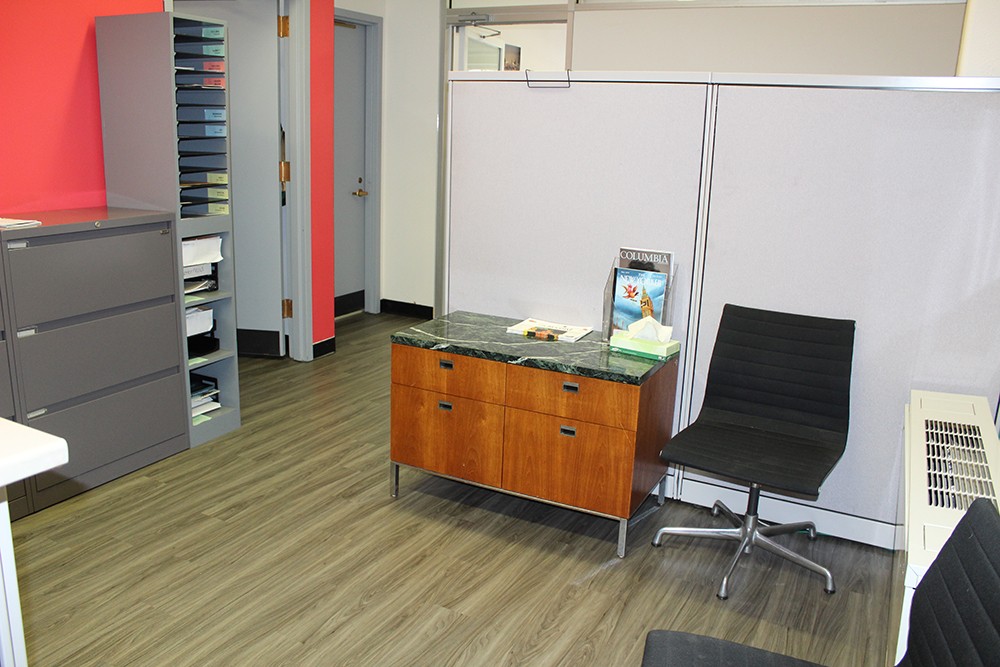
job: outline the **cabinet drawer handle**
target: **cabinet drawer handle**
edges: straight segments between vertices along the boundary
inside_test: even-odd
[[[439,362],[439,367],[444,370],[453,370],[454,366],[454,361],[447,359],[440,359]]]
[[[453,407],[451,402],[439,401],[438,406],[440,410],[451,411]]]
[[[560,434],[565,436],[572,437],[576,437],[576,428],[569,426],[561,425],[559,430]]]
[[[579,391],[579,384],[575,382],[563,382],[562,389],[564,392],[577,394]]]

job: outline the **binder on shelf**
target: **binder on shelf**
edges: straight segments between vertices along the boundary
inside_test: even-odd
[[[182,240],[182,266],[188,267],[222,261],[223,257],[221,250],[222,237],[218,235],[209,235],[198,237],[186,238]]]
[[[228,203],[216,202],[209,203],[181,205],[181,218],[217,215],[229,215],[230,208]]]
[[[229,191],[227,187],[189,187],[181,190],[181,199],[182,203],[200,203],[210,201],[224,201],[229,199]]]
[[[175,40],[174,49],[176,54],[216,56],[225,56],[225,46],[223,42],[209,41],[187,41]]]
[[[227,120],[226,115],[226,109],[222,107],[198,106],[182,106],[177,108],[177,120],[181,122],[223,122]]]
[[[186,154],[209,153],[227,153],[226,140],[223,138],[214,138],[196,139],[180,138],[178,142],[178,150],[182,153]]]
[[[185,172],[180,174],[180,183],[182,186],[189,185],[228,185],[228,172],[224,171],[201,171],[199,172]]]
[[[224,59],[218,58],[186,58],[182,56],[177,56],[174,61],[176,70],[190,71],[213,72],[222,73],[226,71]]]
[[[180,156],[178,161],[180,169],[185,170],[199,171],[204,170],[224,170],[228,168],[227,154],[200,154],[198,155],[186,155]]]
[[[224,106],[226,103],[226,95],[224,90],[212,89],[176,89],[176,94],[175,99],[179,105]]]
[[[223,26],[219,25],[188,25],[179,23],[183,19],[175,19],[174,34],[177,36],[187,36],[210,39],[223,39],[225,35],[225,30]]]
[[[179,123],[177,133],[179,138],[197,137],[223,138],[227,136],[227,127],[225,123],[212,123],[197,122],[193,123]]]
[[[178,87],[189,88],[225,89],[226,85],[226,81],[224,77],[216,74],[203,74],[179,72],[175,74],[175,82]]]

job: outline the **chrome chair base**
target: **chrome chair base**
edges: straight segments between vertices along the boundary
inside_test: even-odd
[[[760,522],[755,508],[742,519],[734,513],[721,501],[716,501],[712,508],[713,516],[723,515],[736,527],[732,528],[705,528],[665,527],[658,530],[652,541],[654,547],[660,547],[664,536],[674,535],[739,541],[739,547],[731,561],[720,586],[717,597],[723,600],[728,598],[729,579],[742,555],[751,553],[753,547],[757,546],[823,576],[825,580],[824,592],[831,594],[835,592],[835,586],[831,572],[826,568],[790,550],[770,539],[772,536],[797,532],[805,530],[811,540],[816,538],[816,528],[812,522],[801,522],[769,525]]]

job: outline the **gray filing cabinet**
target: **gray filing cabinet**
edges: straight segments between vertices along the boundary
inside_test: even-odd
[[[12,351],[8,340],[10,331],[6,324],[5,289],[0,279],[0,418],[15,420],[15,407],[10,355]],[[20,518],[30,512],[24,479],[7,486],[8,508],[12,519]]]
[[[103,207],[18,215],[43,221],[42,227],[1,231],[7,323],[15,411],[18,421],[67,439],[70,462],[26,481],[29,509],[37,510],[188,448],[189,424],[176,232],[173,213]]]

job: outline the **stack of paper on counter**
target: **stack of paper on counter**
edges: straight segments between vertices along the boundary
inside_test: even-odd
[[[532,318],[528,318],[507,328],[506,332],[532,338],[554,341],[574,342],[587,335],[593,328],[589,327],[561,324]]]

